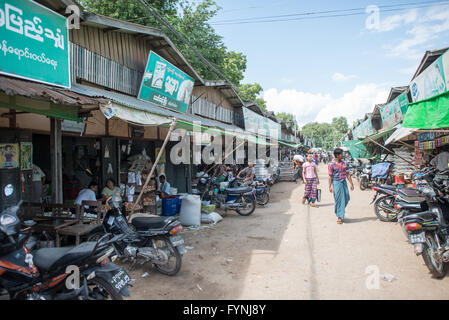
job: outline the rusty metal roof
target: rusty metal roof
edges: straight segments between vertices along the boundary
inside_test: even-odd
[[[16,95],[42,100],[46,100],[56,104],[73,105],[77,106],[88,105],[98,105],[100,101],[97,99],[93,99],[87,96],[79,94],[69,90],[35,82],[17,79],[4,76],[0,76],[0,90],[11,96]]]

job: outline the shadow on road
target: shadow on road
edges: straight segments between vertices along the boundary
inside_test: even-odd
[[[345,218],[344,221],[346,223],[357,223],[369,221],[373,221],[378,220],[377,217],[365,217],[363,218],[352,219],[350,218]]]

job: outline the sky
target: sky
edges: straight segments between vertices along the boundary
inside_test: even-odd
[[[243,83],[258,83],[264,88],[263,97],[267,102],[268,109],[277,112],[288,112],[294,114],[300,126],[313,121],[331,122],[333,117],[344,116],[348,118],[349,125],[373,110],[375,104],[385,103],[391,87],[408,85],[426,51],[449,47],[449,1],[419,0],[372,0],[368,1],[330,0],[304,1],[293,0],[216,0],[222,10],[209,22],[223,38],[227,49],[245,53],[248,61]],[[317,15],[339,15],[359,12],[363,14],[309,19],[315,15],[297,15],[303,13],[330,11],[357,8],[361,9],[341,12],[322,13]],[[285,16],[266,20],[295,19],[297,20],[258,23],[241,23],[252,17]],[[378,20],[372,10],[368,13],[363,9],[369,6],[378,6]]]

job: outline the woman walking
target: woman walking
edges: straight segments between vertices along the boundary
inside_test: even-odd
[[[319,183],[316,166],[318,166],[312,161],[314,157],[310,154],[307,155],[307,160],[302,166],[302,174],[305,180],[306,185],[305,186],[305,191],[303,199],[301,204],[305,204],[305,201],[308,200],[308,204],[311,204],[312,207],[318,207],[315,203],[317,196],[317,186]]]
[[[343,150],[337,147],[334,151],[335,160],[328,166],[329,182],[329,191],[334,194],[335,206],[335,213],[337,217],[337,223],[342,225],[345,214],[345,209],[348,203],[349,203],[350,197],[346,179],[349,181],[351,190],[352,192],[354,190],[354,186],[350,175],[347,171],[347,166],[343,160]]]

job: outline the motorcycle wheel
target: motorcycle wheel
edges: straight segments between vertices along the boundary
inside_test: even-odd
[[[381,221],[386,222],[393,222],[397,221],[397,214],[393,217],[389,217],[388,212],[381,208],[383,207],[381,206],[392,207],[392,210],[394,210],[394,206],[393,201],[394,203],[394,197],[388,196],[382,196],[378,198],[374,204],[374,211],[376,215]]]
[[[248,209],[244,210],[240,209],[236,209],[237,213],[243,216],[248,216],[252,214],[255,210],[256,206],[256,202],[254,198],[246,196],[244,197],[242,197],[239,202],[241,202],[243,198],[244,200],[244,202],[249,204],[249,205]]]
[[[426,241],[423,245],[423,250],[422,255],[425,263],[431,274],[436,278],[442,278],[446,275],[447,271],[447,264],[443,262],[441,258],[437,261],[436,253],[437,249],[437,246],[434,239],[432,234],[426,232]]]
[[[367,178],[365,177],[361,177],[361,178],[359,182],[359,186],[362,191],[366,190],[368,183]]]
[[[96,277],[88,281],[89,291],[89,298],[96,300],[123,300],[122,295],[114,289],[110,283],[104,279]]]
[[[176,275],[179,271],[181,267],[182,263],[182,257],[180,253],[178,251],[172,244],[169,239],[164,237],[165,238],[158,238],[153,241],[160,241],[160,243],[165,243],[165,248],[163,249],[170,252],[169,259],[169,260],[166,265],[154,264],[156,269],[161,273],[165,275],[172,276]],[[170,259],[173,258],[174,263],[170,264]],[[162,249],[159,247],[158,245],[158,249]]]
[[[268,204],[269,200],[269,194],[265,192],[265,193],[261,195],[258,201],[258,204],[264,206],[267,204]]]

